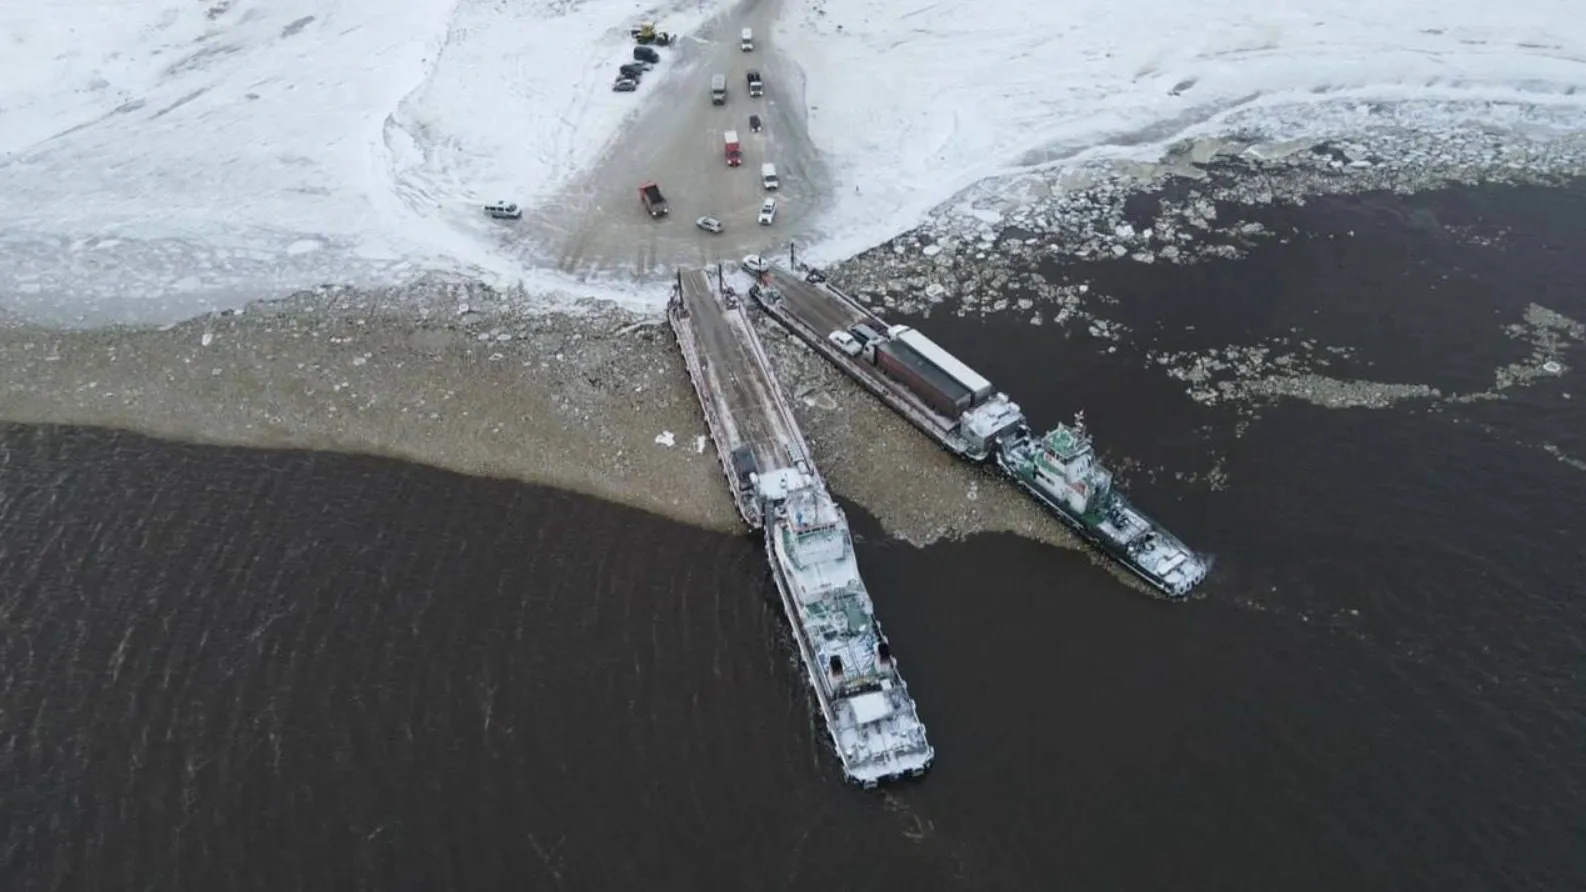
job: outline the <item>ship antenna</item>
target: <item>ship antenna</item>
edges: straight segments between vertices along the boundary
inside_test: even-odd
[[[1082,434],[1085,433],[1084,409],[1076,412],[1075,419],[1075,426],[1077,431]]]

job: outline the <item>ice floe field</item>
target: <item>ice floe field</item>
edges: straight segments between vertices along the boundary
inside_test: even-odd
[[[385,285],[440,273],[567,297],[607,297],[633,304],[662,299],[630,289],[595,292],[502,252],[478,205],[500,197],[533,206],[594,165],[659,78],[629,96],[609,91],[609,70],[630,53],[629,25],[646,18],[682,34],[733,5],[716,0],[649,5],[619,0],[480,0],[123,2],[64,1],[0,11],[8,74],[0,87],[0,312],[61,323],[166,322],[322,284]],[[1268,141],[1338,134],[1365,103],[1422,102],[1410,129],[1524,126],[1534,115],[1472,119],[1472,100],[1547,109],[1550,127],[1586,119],[1586,26],[1570,4],[1538,0],[1501,4],[1412,0],[1219,4],[1217,8],[1139,0],[931,4],[912,0],[783,0],[776,44],[802,69],[811,135],[840,183],[807,258],[837,260],[910,229],[944,202],[983,179],[1116,157],[1147,161],[1187,134],[1207,135],[1273,110]],[[1425,109],[1432,100],[1460,100],[1448,115]]]

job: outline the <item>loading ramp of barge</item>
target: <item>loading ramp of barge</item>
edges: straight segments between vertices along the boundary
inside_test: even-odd
[[[751,471],[763,477],[784,469],[796,469],[818,479],[807,444],[771,368],[770,363],[737,296],[701,269],[679,271],[667,312],[738,510],[752,529],[765,525],[760,499],[748,477]]]

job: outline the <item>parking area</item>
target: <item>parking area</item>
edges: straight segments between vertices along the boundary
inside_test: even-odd
[[[527,260],[581,276],[615,272],[657,281],[679,266],[702,265],[756,251],[766,245],[795,239],[829,193],[828,178],[808,137],[801,73],[777,51],[773,25],[780,0],[745,0],[692,34],[680,35],[671,46],[660,48],[661,65],[645,77],[657,80],[633,95],[643,107],[590,173],[545,206],[525,210],[526,231],[513,237]],[[657,220],[644,212],[636,188],[643,181],[655,181],[663,191],[671,211]],[[723,147],[726,131],[736,131],[741,141],[741,165],[729,168]],[[780,187],[773,194],[763,187],[761,165],[775,163]],[[766,83],[763,97],[748,96],[747,72],[757,69]],[[723,74],[728,97],[721,106],[711,102],[711,79]],[[770,226],[758,223],[764,198],[775,194],[778,206]],[[695,221],[706,214],[722,222],[721,233],[696,228]],[[747,53],[740,48],[740,32],[745,27],[753,29],[755,49]],[[751,113],[761,119],[759,133],[750,128]]]

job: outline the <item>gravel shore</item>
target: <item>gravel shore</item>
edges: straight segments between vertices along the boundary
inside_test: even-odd
[[[725,531],[741,530],[669,327],[661,320],[603,306],[534,313],[478,285],[440,285],[403,293],[328,289],[161,329],[58,330],[15,323],[0,326],[0,417],[8,421],[117,427],[180,440],[231,445],[329,450],[399,457],[463,472],[522,480],[619,502],[692,524]],[[762,333],[833,489],[874,515],[889,533],[916,544],[983,531],[1006,530],[1057,543],[1067,536],[1016,493],[949,456],[779,330],[767,325]],[[899,468],[913,468],[909,487],[898,487]]]

